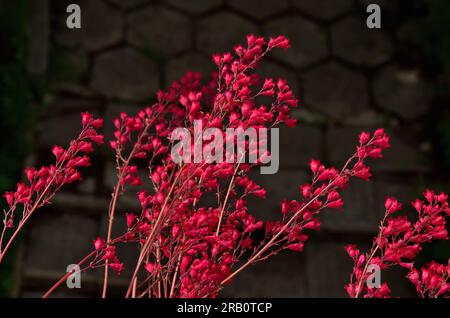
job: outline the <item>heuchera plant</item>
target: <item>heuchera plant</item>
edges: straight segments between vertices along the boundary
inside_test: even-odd
[[[156,104],[143,109],[135,116],[123,112],[113,123],[115,127],[114,137],[108,144],[114,150],[117,173],[117,181],[113,191],[108,211],[109,221],[106,235],[93,240],[93,251],[78,263],[82,271],[104,268],[103,298],[107,296],[110,269],[119,276],[124,267],[116,250],[117,244],[128,244],[139,251],[125,297],[216,297],[222,288],[244,269],[286,249],[301,252],[311,231],[320,230],[319,214],[325,209],[339,209],[343,207],[342,192],[353,177],[369,180],[371,173],[366,159],[382,157],[382,151],[389,147],[389,138],[381,128],[371,133],[361,132],[355,151],[341,168],[325,167],[319,160],[313,159],[309,164],[312,174],[310,182],[300,186],[298,199],[281,201],[279,222],[264,222],[249,214],[246,200],[251,196],[264,199],[267,191],[250,179],[249,172],[261,162],[249,164],[235,158],[234,163],[174,163],[169,152],[174,143],[169,137],[174,128],[184,127],[193,132],[194,120],[201,120],[203,128],[243,128],[277,127],[281,123],[293,128],[297,121],[289,117],[290,110],[299,104],[284,79],[260,78],[255,72],[258,62],[274,48],[289,49],[289,42],[283,35],[269,40],[249,34],[246,46],[237,45],[232,53],[219,54],[212,56],[217,69],[209,82],[203,83],[199,73],[189,72],[179,81],[172,84],[168,90],[158,92]],[[56,145],[53,150],[56,160],[55,164],[37,170],[30,168],[25,170],[29,182],[18,184],[16,191],[4,194],[10,209],[5,211],[3,232],[0,242],[0,262],[14,238],[35,211],[46,204],[63,185],[82,179],[77,168],[90,165],[87,155],[93,150],[92,143],[103,143],[103,136],[95,130],[102,126],[102,120],[83,112],[81,134],[65,149]],[[446,237],[444,213],[449,213],[445,195],[427,195],[427,203],[417,203],[421,217],[417,226],[413,226],[403,218],[393,219],[387,218],[374,247],[368,255],[363,255],[354,246],[346,248],[356,262],[352,283],[346,288],[350,295],[386,296],[385,287],[378,291],[366,290],[363,281],[366,275],[363,268],[373,261],[385,267],[393,265],[406,266],[404,259],[412,260],[423,242]],[[448,291],[441,292],[437,285],[447,279],[448,273],[436,284],[437,277],[445,272],[445,267],[432,263],[420,273],[412,268],[409,277],[422,296],[448,295]],[[117,202],[127,189],[134,191],[141,206],[139,211],[116,211]],[[126,215],[123,235],[112,237],[112,231],[117,212]],[[73,273],[69,271],[43,295],[48,296]],[[148,178],[142,179],[138,173],[138,165],[148,167]],[[14,232],[5,245],[3,239],[7,230]],[[390,198],[389,215],[398,209]],[[21,218],[18,227],[14,225],[14,218]],[[260,103],[261,97],[270,102]],[[212,205],[211,196],[218,202]],[[382,253],[380,257],[375,257],[376,252]]]
[[[346,286],[346,290],[350,297],[387,297],[391,294],[387,283],[383,283],[379,288],[372,288],[365,284],[369,275],[368,267],[375,264],[382,270],[395,266],[400,266],[409,270],[407,277],[415,286],[417,291],[421,297],[450,297],[450,283],[447,282],[450,275],[450,262],[446,265],[439,264],[433,261],[419,271],[414,268],[414,260],[420,251],[423,244],[428,243],[434,240],[448,239],[448,234],[446,228],[446,216],[450,215],[447,195],[443,193],[437,194],[430,190],[424,192],[425,202],[418,199],[411,203],[417,213],[417,220],[413,223],[405,216],[392,216],[398,211],[402,209],[402,204],[392,197],[388,197],[385,202],[385,214],[381,223],[378,234],[373,243],[371,250],[367,253],[362,253],[355,245],[347,245],[346,250],[355,263],[351,277],[351,282]]]

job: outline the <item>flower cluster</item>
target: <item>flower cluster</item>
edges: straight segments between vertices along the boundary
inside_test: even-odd
[[[380,226],[379,233],[373,243],[371,250],[367,253],[363,253],[354,245],[347,246],[346,250],[354,262],[354,266],[351,281],[345,288],[350,297],[388,297],[391,292],[386,282],[379,288],[375,288],[365,285],[369,275],[367,270],[369,265],[376,265],[381,270],[394,266],[400,266],[409,270],[408,278],[416,285],[417,289],[423,297],[426,293],[436,296],[444,296],[448,291],[448,287],[445,283],[447,278],[444,274],[439,278],[436,273],[446,274],[446,270],[433,263],[422,269],[422,274],[419,278],[419,272],[413,268],[415,259],[422,248],[423,244],[428,243],[434,240],[448,239],[448,234],[446,228],[446,217],[450,216],[450,209],[448,203],[448,196],[443,193],[437,194],[428,189],[424,193],[425,200],[416,200],[411,203],[417,214],[417,219],[414,223],[405,216],[394,214],[402,209],[402,204],[392,197],[388,197],[385,201],[385,214]],[[430,277],[435,277],[431,283]]]
[[[144,180],[138,180],[137,161],[146,160],[151,188],[143,187],[136,191],[141,207],[141,212],[126,213],[126,232],[119,238],[113,239],[108,235],[102,250],[96,253],[96,267],[110,246],[119,242],[136,243],[140,246],[140,252],[126,296],[150,295],[154,297],[214,297],[238,273],[246,267],[285,249],[301,251],[308,236],[304,230],[317,230],[320,225],[317,214],[325,208],[338,209],[344,205],[339,191],[344,189],[352,176],[368,180],[371,174],[365,162],[368,157],[379,158],[383,149],[389,147],[389,139],[381,128],[373,134],[361,133],[356,151],[341,170],[326,168],[317,160],[312,160],[310,165],[313,176],[311,183],[301,186],[299,200],[283,201],[281,208],[281,221],[264,223],[248,213],[247,197],[265,198],[267,191],[248,177],[250,169],[260,163],[249,164],[240,162],[236,156],[229,162],[175,164],[167,150],[172,146],[168,136],[173,128],[181,125],[190,131],[194,131],[194,121],[201,120],[204,128],[219,128],[224,131],[228,128],[271,127],[282,123],[293,127],[297,122],[288,116],[290,110],[298,104],[285,80],[261,79],[254,71],[262,57],[275,47],[288,48],[289,42],[283,36],[268,40],[251,35],[247,37],[247,46],[237,45],[234,54],[228,53],[214,55],[213,60],[219,69],[210,82],[202,86],[199,74],[190,72],[178,82],[174,82],[167,91],[158,93],[158,103],[132,116],[125,114],[114,120],[116,131],[110,145],[116,152],[118,179],[109,214],[114,215],[115,201],[126,184],[141,186]],[[108,280],[107,267],[114,269],[121,265],[115,257],[102,263],[105,267],[105,281]],[[265,105],[259,104],[259,97],[273,100]],[[217,205],[212,207],[208,198],[212,196],[217,198]],[[263,233],[263,239],[257,239],[258,233]],[[146,274],[142,277],[142,267]],[[202,147],[209,147],[205,142]]]
[[[90,166],[90,157],[87,155],[93,151],[93,143],[99,144],[103,144],[103,135],[98,133],[97,129],[101,128],[103,124],[103,119],[94,119],[91,113],[82,113],[82,128],[81,132],[77,138],[71,141],[67,149],[57,145],[52,148],[52,152],[55,158],[55,163],[49,166],[44,166],[38,169],[32,168],[25,169],[25,173],[27,182],[18,183],[15,192],[6,192],[4,196],[10,209],[4,211],[3,230],[0,239],[0,261],[1,261],[12,240],[35,210],[49,203],[55,194],[60,190],[62,186],[81,180],[81,175],[78,168]],[[14,217],[20,218],[16,230],[12,235],[12,238],[3,246],[3,242],[7,229],[11,229],[15,227]],[[18,213],[19,208],[22,211]]]
[[[332,209],[339,209],[343,207],[344,203],[340,192],[345,189],[351,177],[355,177],[368,180],[371,175],[369,167],[365,165],[365,161],[368,157],[379,158],[383,150],[389,147],[389,138],[385,133],[383,129],[377,129],[372,137],[368,132],[361,133],[359,140],[359,144],[355,152],[348,160],[344,166],[340,171],[333,167],[326,168],[319,160],[313,159],[310,163],[310,169],[313,175],[311,183],[305,183],[299,187],[300,196],[299,200],[282,201],[281,211],[283,216],[282,221],[266,223],[266,231],[270,244],[276,246],[275,252],[270,252],[272,255],[282,249],[288,249],[302,252],[305,241],[308,239],[308,235],[304,233],[304,229],[317,230],[320,228],[320,222],[318,218],[319,213],[325,208]],[[257,258],[261,258],[260,254]]]
[[[268,150],[260,151],[249,141],[245,141],[250,154],[254,154],[259,158],[255,162],[245,163],[240,152],[228,152],[224,161],[174,162],[170,150],[175,145],[170,137],[175,128],[183,127],[195,137],[196,123],[201,122],[201,129],[216,128],[223,132],[223,139],[232,138],[225,134],[228,129],[269,128],[283,124],[289,127],[296,126],[296,120],[290,117],[290,111],[299,104],[285,79],[261,78],[256,72],[257,66],[266,54],[275,48],[288,49],[289,41],[283,36],[267,39],[249,34],[245,45],[237,45],[232,53],[214,54],[213,61],[217,67],[210,80],[204,81],[199,73],[189,72],[179,81],[172,83],[168,90],[157,92],[157,102],[134,115],[122,113],[113,122],[115,129],[109,145],[115,154],[117,177],[109,205],[107,233],[93,241],[93,251],[78,263],[82,271],[104,268],[103,297],[107,296],[110,269],[117,275],[128,270],[131,277],[125,297],[216,297],[222,288],[244,269],[284,250],[302,251],[311,231],[320,230],[320,213],[325,209],[343,209],[342,192],[353,177],[369,181],[372,175],[367,163],[369,158],[378,159],[389,145],[389,138],[382,129],[361,133],[355,151],[341,168],[327,167],[316,159],[310,161],[311,181],[300,186],[297,198],[282,201],[278,221],[266,222],[257,219],[251,214],[247,203],[250,197],[265,199],[266,190],[249,177],[251,169],[261,165],[269,155]],[[57,164],[37,170],[26,169],[29,185],[20,184],[15,192],[4,195],[11,207],[5,214],[5,229],[13,225],[13,216],[17,205],[24,205],[24,212],[18,230],[36,209],[47,203],[62,185],[81,179],[78,167],[90,165],[87,153],[92,152],[92,142],[101,143],[104,137],[95,131],[103,122],[84,112],[82,116],[83,129],[79,137],[66,150],[56,145],[53,149]],[[407,261],[417,253],[417,245],[429,240],[446,236],[443,211],[448,211],[448,204],[442,195],[431,194],[431,201],[415,203],[421,217],[417,226],[402,218],[388,218],[376,245],[383,253],[380,258],[364,256],[354,246],[347,249],[355,261],[355,282],[347,289],[354,294],[360,294],[359,284],[366,275],[361,268],[365,262],[376,262],[385,266],[394,264],[411,265]],[[126,268],[120,260],[118,244],[137,246],[139,254],[134,267]],[[134,211],[118,211],[117,203],[126,189],[134,192],[141,208]],[[126,224],[121,224],[122,234],[116,237],[111,236],[117,213],[125,216]],[[401,205],[391,197],[386,203],[387,215],[393,214]],[[199,149],[196,143],[191,144],[194,152],[210,152],[211,144],[204,140]],[[432,283],[422,273],[422,277],[413,278],[422,289]],[[44,296],[49,296],[72,272],[68,272]],[[388,289],[387,285],[376,291],[369,291],[374,295],[385,295]],[[434,266],[429,272],[439,272]]]
[[[292,126],[296,121],[288,117],[289,110],[298,104],[285,80],[261,79],[253,71],[263,56],[276,47],[288,47],[288,41],[282,36],[267,42],[262,38],[251,35],[247,39],[247,47],[237,46],[234,55],[229,53],[214,55],[212,60],[218,65],[218,72],[214,74],[211,82],[201,86],[200,75],[190,72],[178,82],[174,82],[167,91],[158,93],[158,103],[133,117],[123,114],[115,120],[115,139],[109,144],[116,150],[120,172],[125,165],[129,170],[131,160],[147,158],[152,191],[145,189],[139,190],[137,196],[142,208],[141,213],[127,214],[127,240],[141,243],[141,253],[134,273],[142,267],[146,268],[150,280],[159,282],[152,292],[154,296],[177,296],[190,297],[216,294],[221,283],[231,272],[231,268],[237,261],[235,249],[241,246],[251,247],[251,234],[261,228],[263,224],[247,213],[245,198],[249,196],[264,197],[266,191],[246,176],[252,165],[241,163],[208,163],[175,165],[168,151],[170,143],[167,137],[174,127],[182,126],[192,131],[194,120],[201,120],[205,129],[215,127],[224,131],[228,128],[266,127],[282,123]],[[212,192],[220,197],[218,207],[202,206],[204,196]],[[134,131],[132,157],[123,156],[124,145],[130,141]],[[274,99],[267,105],[258,105],[256,99],[261,96]],[[170,290],[161,285],[161,277],[165,277],[167,285],[171,285]],[[118,180],[129,179],[130,173],[120,174]],[[238,197],[238,188],[243,190]]]
[[[419,270],[413,269],[409,272],[407,277],[415,286],[417,291],[421,297],[435,298],[440,297],[446,298],[450,298],[450,282],[448,282],[450,275],[450,262],[446,265],[440,264],[433,261],[428,264]]]

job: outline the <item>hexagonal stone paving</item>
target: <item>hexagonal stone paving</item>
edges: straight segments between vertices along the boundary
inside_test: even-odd
[[[212,72],[217,69],[215,65],[210,58],[198,53],[189,53],[175,59],[170,60],[166,67],[166,85],[170,84],[173,80],[178,80],[189,71],[201,72],[203,79],[209,79]]]
[[[349,62],[360,65],[373,66],[387,61],[391,57],[393,50],[393,46],[391,42],[384,33],[382,29],[368,29],[365,23],[365,19],[358,17],[350,17],[339,21],[331,27],[331,34],[333,53],[337,56]]]
[[[289,0],[276,0],[278,1],[270,0],[244,0],[246,1],[238,0],[229,0],[228,3],[231,7],[243,13],[258,19],[262,19],[279,13],[289,8]]]
[[[119,7],[126,9],[132,8],[139,5],[152,2],[150,1],[152,0],[107,0],[110,2],[118,6]]]
[[[97,57],[94,64],[91,86],[99,92],[107,97],[114,98],[119,98],[129,100],[140,100],[154,94],[159,85],[158,72],[157,65],[143,55],[130,48],[123,48],[107,52]]]
[[[191,40],[191,24],[189,18],[179,13],[161,6],[150,6],[142,10],[131,13],[128,18],[127,40],[131,44],[148,50],[153,53],[162,57],[180,52],[189,48]]]
[[[418,143],[414,140],[406,140],[408,136],[399,136],[396,130],[388,128],[387,133],[390,137],[390,142],[391,146],[388,150],[384,152],[382,160],[377,160],[370,163],[371,168],[375,171],[416,171],[425,169],[427,163],[424,159],[422,154],[419,150]],[[358,139],[358,136],[361,131],[373,131],[380,126],[362,127],[347,127],[343,126],[329,129],[326,135],[326,144],[330,163],[337,166],[341,166],[355,150],[355,146]],[[406,135],[412,133],[406,128],[402,128]]]
[[[275,81],[281,78],[287,80],[287,83],[294,92],[296,98],[299,98],[299,79],[296,72],[291,70],[276,63],[271,61],[262,61],[256,69],[256,73],[257,73],[263,78],[273,78]]]
[[[206,12],[219,6],[223,3],[223,0],[188,0],[190,1],[182,0],[166,0],[166,4],[167,3],[173,6],[186,11],[192,14],[200,14]]]
[[[294,6],[303,12],[312,16],[319,19],[326,20],[334,18],[350,10],[352,6],[352,0],[297,0],[293,2]]]
[[[66,15],[63,16],[60,27],[56,35],[57,40],[62,44],[71,47],[79,45],[89,50],[99,50],[112,45],[120,41],[123,36],[123,17],[120,11],[113,8],[102,0],[93,1],[81,0],[78,3],[82,9],[81,29],[68,29],[65,23]]]
[[[280,129],[280,166],[294,168],[303,167],[307,167],[310,161],[310,158],[322,158],[324,153],[323,150],[323,134],[321,129],[317,127],[305,125],[303,121],[300,118],[300,123],[296,128],[282,127]]]
[[[197,48],[209,54],[216,52],[228,52],[233,50],[233,47],[239,43],[245,44],[245,35],[252,33],[257,33],[257,27],[252,23],[242,18],[235,14],[229,13],[218,13],[201,20],[198,27],[197,42]]]
[[[61,145],[65,145],[69,139],[74,137],[78,133],[80,128],[79,113],[72,113],[65,110],[67,111],[60,116],[47,116],[46,119],[39,123],[38,130],[38,135],[37,142],[40,148],[47,149],[53,147],[54,144]]]
[[[405,119],[413,119],[425,113],[429,108],[432,101],[433,93],[433,84],[421,78],[418,70],[414,69],[401,69],[400,67],[392,65],[385,68],[375,77],[373,84],[373,89],[376,102],[379,107],[396,114]]]
[[[359,0],[359,3],[365,8],[370,4],[378,4],[380,7],[382,11],[394,11],[399,9],[401,4],[401,0]]]
[[[313,62],[315,62],[327,56],[327,47],[326,36],[324,30],[316,24],[301,17],[295,16],[291,16],[277,19],[265,24],[264,29],[265,33],[272,36],[284,35],[290,39],[292,48],[285,51],[277,50],[274,54],[278,59],[298,68],[304,67]]]
[[[309,107],[319,110],[332,118],[342,120],[363,110],[368,107],[368,93],[366,79],[363,75],[335,62],[330,62],[319,66],[301,76],[303,80],[303,87],[304,93],[303,100]]]
[[[278,297],[307,297],[308,282],[308,276],[306,272],[306,258],[299,257],[286,253],[281,253],[275,257],[267,259],[255,266],[249,267],[237,275],[233,283],[226,286],[221,292],[221,296],[234,298],[251,297],[259,298],[264,297],[272,297],[275,295]],[[253,283],[257,280],[257,284]]]
[[[60,213],[53,215],[43,213],[40,217],[35,220],[35,224],[27,234],[30,243],[25,260],[27,268],[44,269],[48,270],[51,269],[58,270],[65,269],[67,265],[73,263],[74,259],[81,259],[91,250],[91,243],[85,238],[96,236],[98,229],[96,221],[91,218],[77,215],[71,211],[72,213],[64,214]],[[47,253],[42,253],[43,249]]]

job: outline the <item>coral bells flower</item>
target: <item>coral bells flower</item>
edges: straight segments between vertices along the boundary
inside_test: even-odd
[[[399,203],[396,199],[392,197],[388,197],[385,201],[385,208],[387,213],[390,214],[391,214],[401,209],[402,207],[401,203]]]
[[[120,275],[123,270],[124,266],[124,264],[122,263],[117,262],[115,263],[110,263],[109,265],[112,270],[117,274],[115,275]]]
[[[220,290],[245,268],[284,250],[302,252],[306,246],[311,231],[319,231],[321,224],[320,215],[325,210],[341,210],[344,205],[342,194],[353,177],[369,180],[372,174],[368,165],[370,160],[380,158],[389,146],[389,138],[382,129],[360,133],[355,151],[343,166],[339,168],[327,166],[317,159],[310,160],[311,180],[300,186],[296,197],[282,200],[278,220],[265,223],[252,215],[247,204],[250,198],[263,199],[270,194],[250,177],[252,169],[259,166],[270,154],[266,151],[259,154],[255,163],[242,163],[238,154],[226,154],[225,162],[205,161],[184,161],[175,163],[170,150],[174,148],[172,133],[179,128],[202,141],[180,151],[179,156],[188,157],[189,153],[212,153],[210,143],[203,139],[203,129],[218,128],[218,137],[228,142],[235,139],[225,133],[228,129],[269,128],[284,125],[292,127],[298,123],[291,115],[291,110],[298,107],[298,101],[286,79],[263,78],[257,73],[259,64],[272,49],[289,49],[290,41],[283,36],[268,39],[248,34],[246,43],[236,45],[233,51],[214,55],[212,59],[217,68],[209,80],[204,81],[199,73],[189,72],[178,81],[173,82],[167,90],[157,92],[156,102],[133,114],[122,113],[113,120],[114,132],[108,143],[115,155],[117,181],[113,189],[108,210],[108,227],[105,240],[98,238],[94,241],[94,250],[80,263],[87,269],[104,268],[103,298],[107,296],[109,270],[119,274],[125,269],[117,254],[117,243],[138,247],[138,253],[126,293],[126,297],[217,297]],[[393,197],[386,201],[387,219],[376,242],[379,250],[383,250],[382,256],[370,257],[353,246],[346,248],[355,263],[355,280],[346,287],[351,296],[366,295],[385,297],[391,293],[386,283],[379,289],[368,288],[359,283],[365,278],[364,267],[367,262],[385,267],[394,263],[411,269],[410,264],[419,251],[422,242],[446,236],[442,212],[445,207],[446,197],[429,192],[425,195],[428,203],[419,202],[414,205],[421,211],[418,225],[400,217],[391,218],[391,214],[399,210],[400,205]],[[82,178],[78,168],[90,165],[88,154],[92,151],[92,143],[103,143],[103,136],[96,131],[103,123],[88,113],[82,113],[83,133],[66,149],[58,146],[53,149],[56,164],[26,174],[31,184],[20,185],[20,190],[5,195],[13,212],[18,199],[22,202],[34,201],[36,191],[53,193],[61,185]],[[117,203],[125,191],[134,191],[141,208],[136,214],[126,213],[122,236],[112,237]],[[245,147],[251,150],[253,143],[246,142]]]
[[[101,144],[104,137],[95,130],[102,126],[103,121],[100,119],[94,119],[92,115],[88,113],[82,113],[82,130],[78,137],[71,141],[67,149],[57,145],[52,148],[52,152],[55,158],[55,163],[48,166],[41,167],[40,169],[30,168],[25,169],[25,173],[28,183],[22,182],[17,184],[17,188],[15,192],[7,192],[4,196],[9,206],[9,210],[5,211],[4,222],[8,228],[12,228],[15,211],[18,205],[23,205],[23,212],[20,220],[18,229],[20,229],[24,223],[35,210],[49,203],[51,199],[60,188],[65,185],[82,179],[81,173],[77,170],[82,167],[86,167],[90,165],[90,159],[85,154],[93,151],[92,142]],[[6,252],[0,244],[0,262]]]
[[[419,270],[414,268],[408,273],[407,277],[415,286],[417,291],[421,297],[438,298],[436,297],[450,298],[450,262],[446,265],[440,264],[436,262],[432,261],[424,267]]]
[[[159,270],[159,265],[157,264],[151,263],[147,263],[144,267],[147,272],[151,274],[152,274],[156,271]]]
[[[134,214],[130,213],[126,213],[126,217],[127,227],[130,228],[131,228],[134,223],[134,222],[136,218],[136,216]]]
[[[104,244],[104,240],[99,237],[93,241],[95,249],[96,250],[101,250],[103,248]]]
[[[446,228],[446,217],[450,215],[447,195],[443,193],[437,194],[430,190],[425,190],[424,195],[426,202],[418,199],[411,203],[418,215],[416,221],[412,222],[405,216],[392,216],[392,214],[400,210],[402,206],[394,197],[388,197],[385,202],[385,214],[378,235],[375,239],[371,251],[363,255],[365,261],[361,262],[356,259],[360,253],[354,245],[346,248],[347,252],[354,260],[354,266],[350,284],[345,287],[350,297],[384,297],[388,294],[379,290],[368,288],[365,283],[368,277],[366,270],[369,264],[376,264],[382,269],[394,266],[400,266],[409,269],[408,279],[415,285],[418,292],[422,297],[429,295],[433,297],[448,295],[447,276],[439,276],[439,274],[446,273],[446,267],[433,262],[429,264],[427,268],[423,268],[421,277],[418,270],[412,268],[415,259],[422,248],[422,245],[433,240],[448,239],[448,234]],[[432,282],[429,278],[430,273],[436,273]],[[389,290],[385,286],[385,291]]]

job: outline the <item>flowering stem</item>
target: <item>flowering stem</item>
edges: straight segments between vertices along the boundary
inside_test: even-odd
[[[227,202],[233,185],[237,170],[238,170],[242,157],[241,157],[235,169],[232,177],[227,191],[226,196],[222,205],[222,207],[218,222],[216,233],[217,237],[219,234],[219,232],[223,216],[224,210],[226,207]]]
[[[348,160],[337,177],[331,181],[330,181],[328,185],[323,189],[314,197],[309,201],[293,215],[277,234],[274,235],[259,251],[240,267],[232,273],[221,282],[221,286],[229,281],[240,272],[247,267],[255,262],[266,250],[272,246],[273,242],[282,234],[297,217],[302,211],[303,211],[317,199],[334,184],[334,181],[342,175],[345,171],[347,167],[350,163],[355,157],[354,155],[348,159]]]
[[[1,264],[3,260],[5,255],[11,244],[22,228],[25,223],[25,221],[22,222],[21,221],[17,228],[12,235],[5,246],[5,247],[2,251],[1,249],[0,258],[0,262]],[[4,231],[6,227],[5,225],[3,232],[2,233],[2,240],[5,231]]]
[[[107,244],[110,242],[114,217],[114,213],[120,187],[120,178],[116,185],[111,203],[109,214],[108,228],[107,237]],[[102,298],[106,298],[107,289],[108,285],[108,278],[109,262],[107,259],[105,262],[104,281],[103,283]]]
[[[175,289],[176,281],[178,274],[179,266],[180,268],[181,256],[182,255],[181,252],[178,258],[177,265],[176,265],[172,281],[171,288],[169,296],[169,298],[172,298]]]
[[[59,170],[59,167],[51,179],[51,180],[45,188],[32,207],[29,211],[23,212],[27,214],[26,215],[19,223],[18,227],[17,227],[5,246],[6,247],[2,250],[0,245],[0,249],[1,251],[0,256],[0,263],[1,263],[7,251],[14,240],[22,228],[33,213],[36,210],[47,191],[49,190],[55,179],[55,177]],[[5,231],[6,226],[5,224],[4,228],[3,232]],[[3,235],[4,233],[2,233],[2,238],[3,240]]]
[[[278,233],[273,236],[259,251],[244,264],[221,282],[221,286],[227,282],[244,269],[250,265],[258,259],[267,249],[271,247],[273,242],[283,233],[302,211],[303,211],[313,202],[325,192],[332,184],[330,181],[330,184],[321,191],[312,199],[294,214]]]
[[[362,283],[364,279],[364,275],[365,275],[370,262],[375,255],[379,248],[378,242],[381,237],[382,233],[381,229],[382,229],[386,219],[386,213],[382,221],[381,222],[380,233],[378,238],[380,238],[373,243],[377,245],[376,246],[372,246],[372,251],[369,258],[367,260],[361,276],[361,278],[358,284],[358,287],[356,291],[355,296],[354,298],[358,298],[359,295],[361,290]]]
[[[161,222],[163,214],[166,209],[167,203],[179,178],[181,175],[183,168],[181,167],[179,172],[172,185],[161,209],[161,211],[150,234],[147,239],[143,246],[139,256],[138,261],[131,279],[131,281],[126,294],[127,299],[130,295],[131,291],[134,281],[137,277],[137,274],[144,258],[144,255],[147,253],[148,249],[152,243],[155,235],[156,235],[156,230],[159,226]]]
[[[370,262],[378,250],[379,246],[378,245],[378,243],[375,248],[373,250],[370,256],[366,262],[364,269],[362,273],[360,281],[359,281],[357,290],[354,298],[358,298],[364,278],[364,276],[370,263]]]
[[[121,186],[121,182],[124,175],[129,164],[141,142],[142,138],[146,135],[148,130],[153,122],[153,121],[148,122],[143,130],[140,134],[129,155],[120,169],[118,179],[115,187],[110,206],[109,211],[109,215],[107,237],[106,244],[109,244],[111,237],[113,224],[116,205],[120,190]],[[104,270],[104,278],[102,294],[102,298],[106,298],[107,289],[108,285],[108,278],[109,262],[110,261],[106,260]]]
[[[73,274],[73,271],[69,271],[71,272],[68,272],[57,282],[41,297],[44,298],[48,298],[49,295],[58,287],[72,274]],[[98,251],[94,250],[77,264],[79,266],[83,264],[84,263]]]

